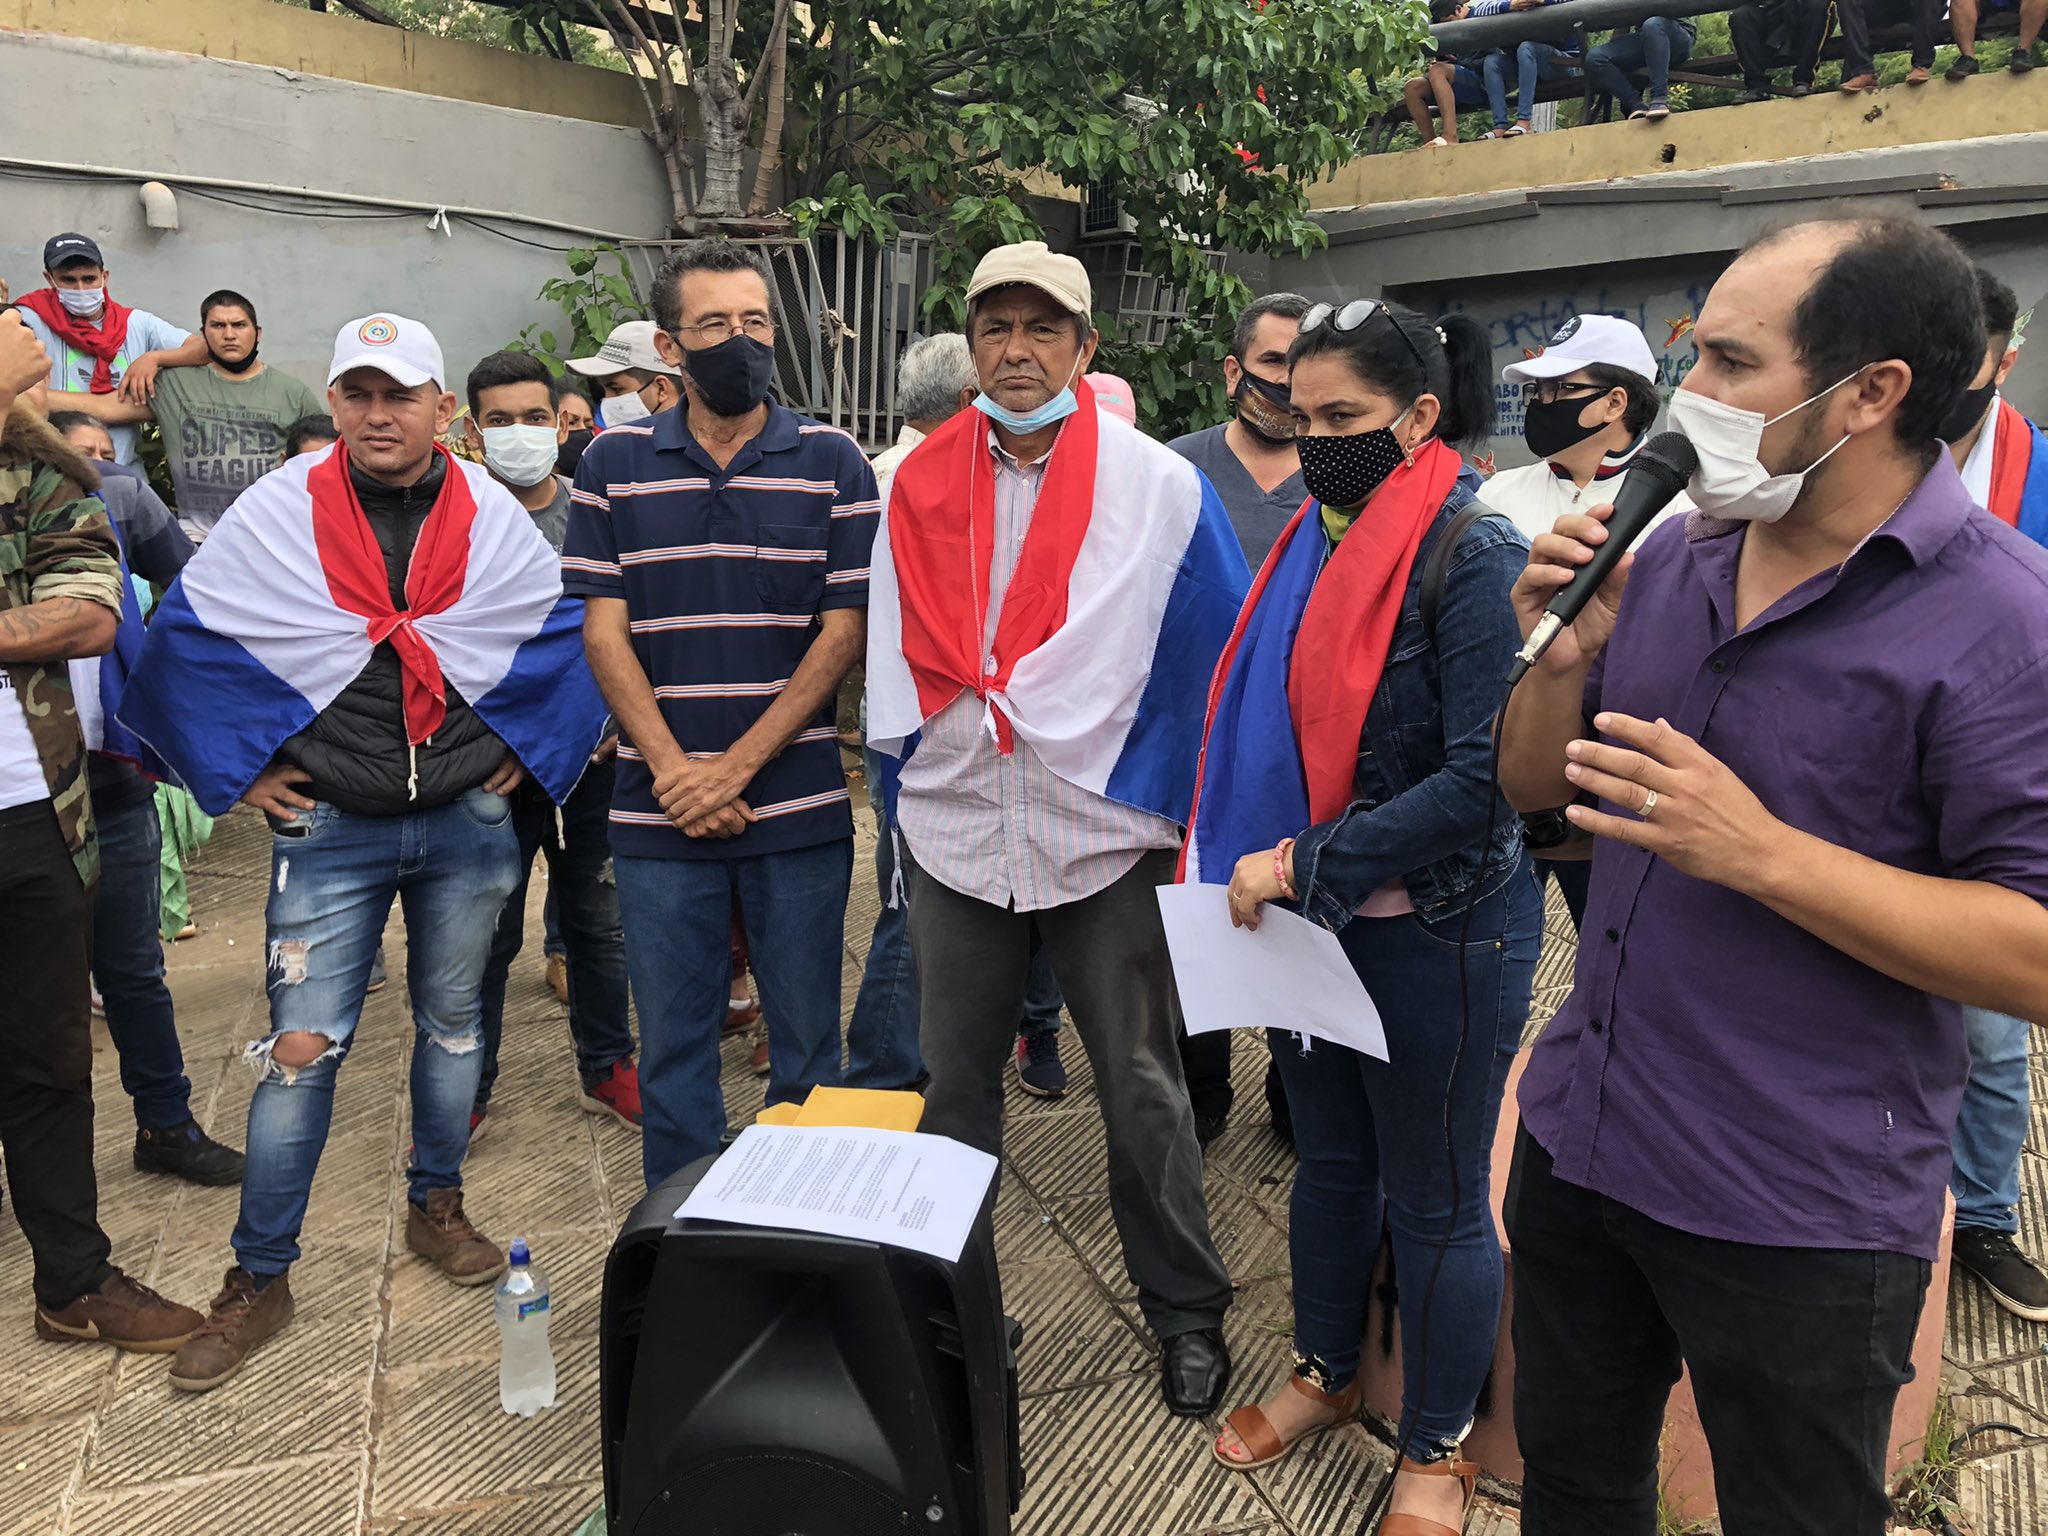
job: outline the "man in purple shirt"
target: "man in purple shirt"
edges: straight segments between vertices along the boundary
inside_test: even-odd
[[[1729,1534],[1792,1530],[1875,1536],[1885,1525],[1884,1461],[1942,1218],[1951,1133],[1968,1064],[1960,1003],[2048,1018],[2048,557],[1972,505],[1936,434],[1984,353],[1972,268],[1955,243],[1917,220],[1887,216],[1799,225],[1754,243],[1714,286],[1694,331],[1700,359],[1673,403],[1673,420],[1701,452],[1690,491],[1702,514],[1663,526],[1615,574],[1509,701],[1500,769],[1509,801],[1530,810],[1581,797],[1569,815],[1599,842],[1574,994],[1534,1051],[1520,1092],[1524,1126],[1509,1222],[1515,1265],[1516,1420],[1526,1464],[1522,1529],[1530,1536],[1651,1536],[1662,1409],[1682,1362],[1690,1367]],[[1537,539],[1514,597],[1525,629],[1605,534],[1603,508]]]

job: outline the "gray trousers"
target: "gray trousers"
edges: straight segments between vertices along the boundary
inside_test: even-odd
[[[1174,854],[1155,849],[1109,887],[1078,902],[1028,913],[1010,910],[961,894],[928,875],[907,857],[910,932],[921,984],[921,1052],[931,1079],[920,1129],[1000,1154],[1005,1075],[1023,1008],[1034,920],[1092,1066],[1107,1138],[1111,1209],[1144,1317],[1160,1338],[1218,1325],[1231,1300],[1229,1277],[1210,1235],[1201,1157],[1179,1057],[1177,999],[1154,890],[1172,878]]]

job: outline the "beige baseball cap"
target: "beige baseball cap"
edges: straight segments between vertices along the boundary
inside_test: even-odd
[[[1071,314],[1084,315],[1092,313],[1092,287],[1086,271],[1076,258],[1052,252],[1044,241],[1032,240],[999,247],[983,255],[965,292],[968,303],[998,287],[1022,284],[1044,291]]]
[[[592,377],[604,377],[630,369],[645,373],[679,377],[679,370],[662,359],[654,344],[658,329],[653,320],[635,320],[616,325],[594,357],[567,359],[566,366],[577,373]]]

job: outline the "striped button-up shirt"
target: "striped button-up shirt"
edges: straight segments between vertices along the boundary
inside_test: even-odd
[[[636,653],[675,739],[691,758],[709,758],[728,750],[779,697],[818,635],[824,611],[866,606],[869,557],[879,512],[872,472],[850,435],[772,404],[765,428],[722,468],[694,441],[680,408],[602,433],[579,463],[562,565],[566,594],[625,601]],[[757,819],[731,840],[689,838],[673,826],[654,798],[649,766],[630,743],[621,743],[610,830],[614,851],[631,856],[728,859],[801,848],[852,836],[849,796],[839,753],[833,700],[828,699],[792,742],[748,786],[745,797]]]
[[[902,772],[897,821],[913,857],[926,873],[954,890],[997,906],[1028,912],[1070,903],[1098,893],[1130,870],[1146,850],[1179,847],[1180,833],[1175,823],[1076,786],[1053,773],[1019,735],[1009,756],[1000,754],[985,723],[983,702],[966,690],[925,724]],[[984,665],[995,635],[1002,601],[1018,563],[1043,477],[1045,460],[1026,466],[1002,449],[990,435],[995,459],[994,547],[990,564],[990,601],[983,634]]]

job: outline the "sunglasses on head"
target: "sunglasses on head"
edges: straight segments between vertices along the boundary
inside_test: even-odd
[[[1413,339],[1392,314],[1389,306],[1377,299],[1361,298],[1346,303],[1340,307],[1326,302],[1315,304],[1303,318],[1299,334],[1306,335],[1325,326],[1339,334],[1348,334],[1357,330],[1376,314],[1384,315],[1400,337],[1427,377],[1430,366]]]

